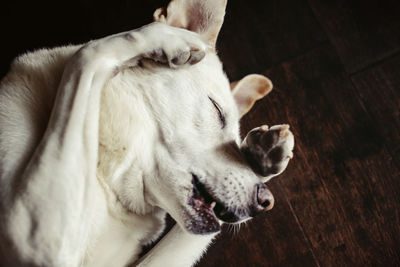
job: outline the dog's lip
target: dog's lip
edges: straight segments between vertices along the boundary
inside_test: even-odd
[[[191,199],[191,205],[197,213],[200,211],[200,214],[204,214],[204,209],[209,218],[211,214],[217,222],[218,218],[220,220],[227,223],[232,223],[237,222],[239,218],[233,213],[229,211],[227,207],[226,207],[217,199],[211,195],[204,184],[200,182],[198,176],[192,173],[193,181],[192,179],[193,189],[193,195]]]
[[[211,196],[206,189],[204,185],[199,180],[198,176],[194,174],[192,174],[193,180],[192,179],[193,189],[193,194],[192,199],[199,201],[202,205],[203,206],[212,210],[213,210],[217,203],[217,202],[214,197]],[[195,210],[198,208],[196,205]]]

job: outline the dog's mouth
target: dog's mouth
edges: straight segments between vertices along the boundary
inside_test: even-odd
[[[220,230],[220,224],[218,220],[220,220],[226,223],[232,223],[236,222],[240,219],[217,199],[213,196],[203,183],[201,183],[198,177],[194,174],[192,174],[193,194],[189,201],[189,205],[193,207],[194,210],[201,220],[195,228],[199,229],[191,229],[195,232],[202,233],[208,233],[215,232]]]

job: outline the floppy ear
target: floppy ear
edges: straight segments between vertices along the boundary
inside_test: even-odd
[[[238,107],[240,117],[246,114],[252,107],[257,100],[262,98],[266,95],[271,91],[273,87],[272,83],[269,79],[262,75],[254,74],[250,74],[252,75],[248,75],[239,81],[233,82],[231,84],[232,93]]]
[[[172,0],[169,4],[167,8],[160,8],[155,11],[153,15],[155,21],[165,23],[171,26],[182,28],[198,33],[214,47],[219,32],[223,22],[227,0]]]

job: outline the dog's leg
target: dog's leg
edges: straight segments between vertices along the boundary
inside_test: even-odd
[[[188,267],[193,266],[205,251],[216,234],[204,235],[195,235],[185,232],[179,225],[175,225],[171,231],[160,241],[159,241],[155,247],[142,258],[141,258],[137,264],[138,267],[161,267],[165,266],[184,267]]]
[[[84,46],[70,59],[65,68],[47,129],[42,140],[17,183],[18,187],[14,197],[14,204],[8,222],[8,231],[14,244],[18,244],[19,254],[18,258],[25,258],[33,264],[44,266],[76,266],[80,264],[84,255],[89,235],[102,220],[97,220],[99,215],[99,207],[106,206],[102,197],[101,189],[96,180],[99,111],[101,91],[104,85],[118,70],[127,66],[134,66],[140,58],[145,57],[168,63],[172,68],[196,63],[204,57],[206,46],[196,34],[159,23],[154,23],[137,30],[115,35],[91,42]]]

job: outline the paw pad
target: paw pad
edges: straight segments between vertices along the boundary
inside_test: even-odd
[[[283,172],[289,161],[293,156],[294,139],[293,135],[290,131],[288,125],[277,125],[270,128],[265,125],[251,130],[243,142],[241,149],[254,171],[267,179],[271,178]]]

